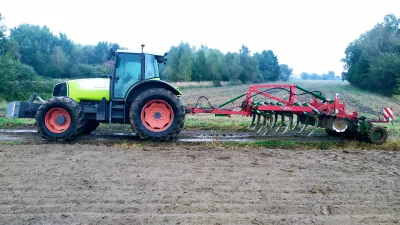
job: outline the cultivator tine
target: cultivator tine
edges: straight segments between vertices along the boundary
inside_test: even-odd
[[[263,132],[264,137],[271,128],[272,130],[272,124],[273,126],[276,122],[275,115],[270,115],[269,122],[266,127],[266,129],[264,133]]]
[[[256,114],[253,114],[252,117],[252,121],[250,125],[248,127],[250,130],[253,126],[256,118]]]
[[[292,127],[291,131],[292,131],[298,128],[298,127],[300,123],[300,119],[298,115],[296,115],[297,120],[295,126]]]
[[[257,115],[257,121],[255,125],[251,130],[254,130],[259,126],[261,117],[260,115]]]
[[[307,117],[304,124],[301,129],[298,133],[302,133],[305,129],[307,127],[308,119],[310,118]]]
[[[285,134],[288,130],[292,130],[293,122],[293,115],[291,115],[290,117],[289,115],[289,120],[287,125],[285,129],[282,133],[283,134]]]
[[[317,116],[315,119],[314,126],[312,130],[308,135],[309,136],[311,136],[316,130],[319,124],[319,119]]]
[[[274,117],[273,121],[272,125],[271,123],[270,126],[271,131],[276,125],[278,118],[278,114],[274,113],[273,119]]]
[[[277,126],[279,127],[274,130],[276,132],[278,132],[280,130],[284,123],[285,117],[284,115],[281,115],[281,123]]]
[[[266,115],[263,115],[263,121],[262,125],[258,131],[256,132],[258,133],[262,132],[260,131],[267,127],[267,119]]]

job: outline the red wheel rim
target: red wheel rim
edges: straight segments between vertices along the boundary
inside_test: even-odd
[[[172,107],[166,102],[162,100],[152,100],[145,104],[145,105],[142,110],[141,115],[141,119],[145,127],[150,130],[154,132],[160,132],[164,131],[169,128],[173,121],[174,117],[174,115]]]
[[[70,115],[65,109],[61,108],[53,108],[46,113],[45,118],[45,124],[46,126],[51,132],[56,133],[62,133],[68,129],[70,127],[71,123],[71,119]]]

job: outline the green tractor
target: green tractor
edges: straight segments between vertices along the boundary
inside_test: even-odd
[[[142,51],[138,52],[123,50],[109,50],[108,59],[115,57],[115,61],[112,75],[105,78],[82,79],[66,81],[55,85],[52,98],[45,102],[39,97],[42,103],[34,103],[35,93],[31,96],[28,102],[12,102],[8,104],[7,116],[17,118],[36,118],[37,131],[46,139],[54,141],[73,140],[77,135],[91,133],[102,123],[110,123],[130,124],[134,132],[142,139],[157,141],[167,141],[178,135],[183,128],[185,116],[185,109],[179,97],[182,94],[179,89],[164,81],[160,80],[159,71],[159,64],[166,62],[166,54],[161,55],[144,53],[142,44]]]

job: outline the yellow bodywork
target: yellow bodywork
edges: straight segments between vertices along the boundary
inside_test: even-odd
[[[68,96],[78,102],[85,100],[100,101],[104,97],[106,98],[106,102],[110,100],[110,93],[109,89],[110,85],[110,79],[106,78],[95,78],[91,79],[84,79],[72,80],[67,82],[68,88]]]

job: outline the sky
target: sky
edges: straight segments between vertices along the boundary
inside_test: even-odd
[[[182,41],[198,47],[202,44],[226,52],[238,52],[242,44],[248,46],[252,53],[271,50],[277,55],[280,64],[287,64],[293,68],[293,72],[296,76],[302,72],[322,74],[332,70],[338,75],[343,71],[343,65],[340,60],[344,57],[344,52],[347,45],[378,23],[383,21],[384,16],[391,13],[400,18],[400,0],[269,0],[232,0],[228,1],[214,0],[118,0],[110,1],[98,0],[94,1],[84,0],[0,0],[0,11],[5,19],[4,22],[9,29],[25,23],[49,27],[53,33],[63,32],[74,42],[82,44],[96,44],[100,41],[116,42],[130,49],[139,49],[144,42],[146,51],[167,52],[172,45],[177,45]]]

